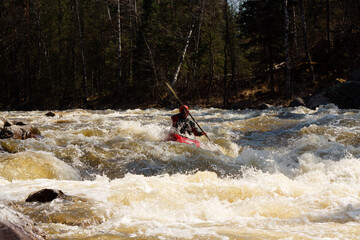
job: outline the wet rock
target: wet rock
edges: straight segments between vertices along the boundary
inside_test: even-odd
[[[35,127],[30,125],[25,125],[21,127],[20,127],[23,133],[23,139],[32,138],[41,138],[41,134],[39,130]]]
[[[325,105],[331,103],[331,100],[325,96],[325,92],[321,92],[321,93],[315,95],[308,98],[306,102],[306,106],[311,109],[315,109],[315,108],[320,106],[321,105]]]
[[[22,122],[17,122],[14,124],[10,123],[10,122],[3,118],[0,118],[0,139],[9,138],[19,139],[36,138],[41,138],[41,132],[35,127],[31,125],[28,125]]]
[[[5,123],[1,117],[0,119],[0,129],[4,128],[5,124]]]
[[[296,98],[290,102],[289,107],[295,107],[302,106],[306,106],[306,105],[303,99],[301,98]]]
[[[337,84],[314,96],[309,98],[307,102],[307,107],[314,109],[315,108],[321,105],[324,105],[332,103],[340,108],[345,109],[360,109],[360,81],[345,81],[347,82]]]
[[[74,196],[67,195],[58,190],[47,189],[53,191],[52,193],[50,192],[51,197],[50,199],[55,197],[56,193],[60,193],[57,198],[62,200],[53,202],[43,202],[39,203],[36,199],[37,204],[35,208],[34,205],[27,202],[19,203],[21,209],[25,209],[28,216],[36,222],[49,223],[56,223],[63,224],[71,226],[88,226],[95,225],[103,223],[109,214],[106,210],[99,209],[94,206],[94,202],[82,197]],[[52,211],[49,211],[50,203]],[[42,192],[46,189],[44,189],[36,193]]]
[[[340,108],[346,109],[350,109],[352,108],[356,109],[360,108],[360,81],[346,81],[348,82],[338,84],[331,88],[326,92],[326,97],[328,97],[331,101],[333,103],[339,107]]]
[[[15,211],[9,208],[4,205],[0,204],[0,239],[13,240],[43,240],[47,239],[44,231],[37,226],[32,220],[18,212]]]
[[[0,138],[10,138],[19,139],[23,139],[22,134],[23,136],[23,133],[20,127],[16,125],[12,125],[3,128],[0,134]]]
[[[3,129],[3,128],[11,125],[5,118],[1,117],[0,118],[0,130]]]
[[[340,108],[345,109],[360,109],[360,68],[356,69],[349,74],[347,81],[344,81],[326,89],[318,94],[308,98],[306,102],[306,106],[313,109],[321,105],[324,105],[332,103]]]
[[[264,103],[260,105],[256,108],[260,110],[264,110],[272,108],[273,106],[269,104],[265,103]]]
[[[65,196],[65,194],[60,190],[47,189],[43,189],[39,191],[29,195],[27,199],[26,198],[26,202],[42,202],[40,203],[50,202],[55,199],[58,198],[64,198]]]
[[[53,112],[49,112],[44,115],[50,117],[55,117],[55,114]]]

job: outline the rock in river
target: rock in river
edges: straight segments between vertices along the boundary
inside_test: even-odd
[[[58,198],[62,198],[66,195],[60,190],[47,189],[43,189],[39,191],[29,195],[27,199],[26,198],[26,202],[42,202],[40,203],[50,202],[55,199]]]
[[[11,123],[4,118],[0,116],[0,139],[9,138],[19,139],[36,138],[41,138],[41,134],[39,130],[34,126],[26,124],[22,122]]]
[[[33,221],[24,215],[11,209],[4,205],[0,204],[0,240],[14,240],[43,240],[47,239],[44,231],[38,227],[36,225]]]

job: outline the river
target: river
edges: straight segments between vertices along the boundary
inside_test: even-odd
[[[56,117],[45,117],[45,111],[22,112],[18,111],[0,112],[0,116],[12,121],[21,121],[34,125],[41,131],[43,138],[22,140],[9,139],[1,140],[0,161],[0,202],[28,216],[44,229],[50,239],[84,239],[88,240],[139,239],[360,239],[360,110],[342,110],[333,105],[327,105],[313,110],[301,107],[295,108],[275,108],[264,110],[228,110],[213,108],[193,108],[190,112],[208,134],[210,141],[203,136],[196,138],[201,142],[201,147],[163,140],[170,131],[171,115],[177,113],[177,109],[167,110],[152,109],[114,110],[78,110],[55,111]],[[57,199],[49,203],[30,203],[24,202],[28,195],[44,188],[59,189],[72,199]]]

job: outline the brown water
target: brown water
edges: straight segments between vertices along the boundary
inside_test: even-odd
[[[262,111],[254,110],[233,111],[212,108],[192,110],[192,114],[213,141],[199,136],[202,148],[164,140],[170,130],[170,118],[177,110],[138,109],[123,111],[92,111],[82,110],[56,111],[56,118],[45,117],[45,112],[39,111],[23,112],[0,112],[0,116],[13,120],[20,120],[37,126],[45,138],[38,140],[0,140],[1,148],[8,151],[0,151],[0,201],[28,216],[47,232],[50,239],[258,239],[359,239],[360,233],[360,110],[340,110],[330,104],[315,110],[303,108],[276,108]],[[74,198],[44,204],[24,202],[28,195],[43,188],[59,189]]]

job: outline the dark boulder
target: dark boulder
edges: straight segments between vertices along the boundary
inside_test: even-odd
[[[332,103],[340,108],[345,109],[360,109],[360,68],[358,68],[349,73],[347,80],[341,81],[335,85],[330,87],[319,93],[313,96],[308,97],[306,101],[306,106],[313,109],[321,105],[324,105]]]
[[[55,117],[55,114],[53,112],[49,112],[44,115],[50,117]]]
[[[309,97],[306,103],[307,107],[313,109],[321,105],[324,105],[332,103],[340,108],[345,109],[360,109],[360,81],[347,81],[342,83],[339,83],[313,96]]]
[[[26,202],[42,202],[40,203],[50,202],[55,199],[58,198],[64,198],[65,196],[65,194],[60,190],[47,189],[43,189],[39,191],[29,195],[27,199],[26,198]]]
[[[269,104],[265,103],[263,103],[259,105],[258,104],[257,109],[261,110],[265,110],[273,108],[273,106]]]
[[[315,109],[315,108],[320,106],[321,105],[325,105],[331,103],[331,100],[325,96],[326,92],[322,92],[313,96],[308,97],[306,101],[306,106],[311,109]]]
[[[290,102],[289,107],[295,107],[302,106],[306,106],[305,101],[301,98],[297,97],[299,98],[296,98]]]
[[[325,96],[330,99],[330,101],[336,105],[340,108],[347,109],[356,109],[360,108],[360,81],[346,81],[346,82],[338,84],[333,87],[329,89],[325,92]]]

